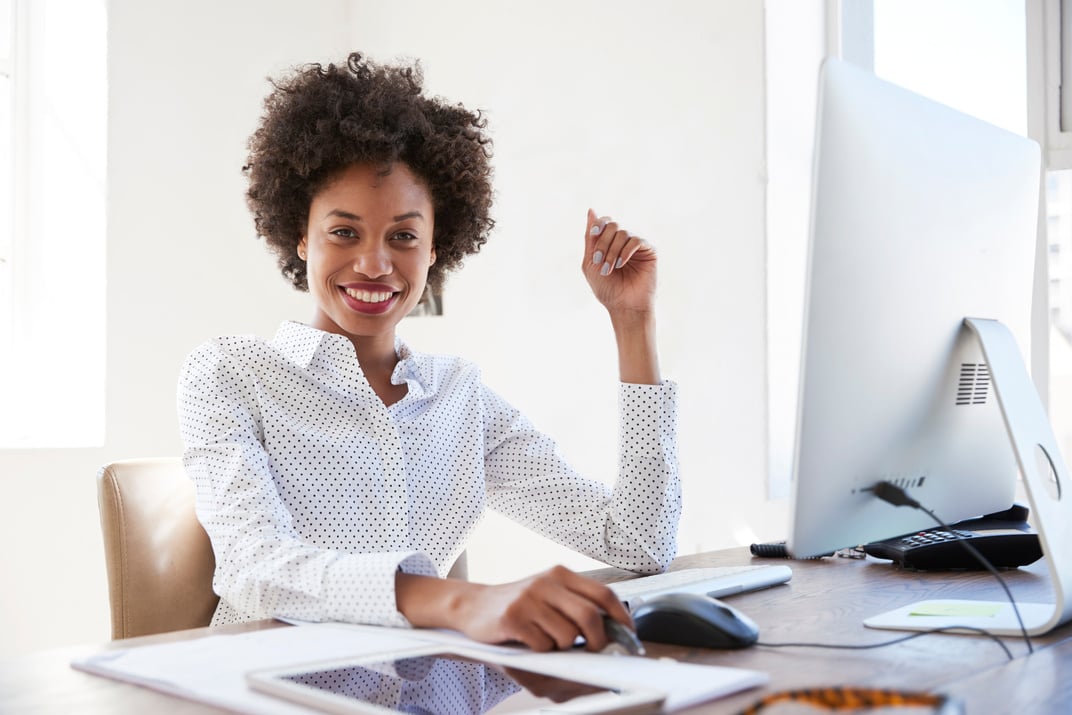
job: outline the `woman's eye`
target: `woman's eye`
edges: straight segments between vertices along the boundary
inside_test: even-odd
[[[395,234],[391,237],[395,240],[408,241],[415,241],[419,238],[413,233],[406,231],[401,231]]]
[[[356,233],[352,229],[346,228],[337,228],[329,231],[330,234],[339,238],[349,239],[356,237]]]

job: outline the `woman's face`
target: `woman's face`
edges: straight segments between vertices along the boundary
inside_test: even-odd
[[[425,288],[429,269],[436,259],[433,243],[434,215],[430,193],[405,164],[396,163],[382,176],[373,165],[355,164],[339,172],[312,198],[306,232],[299,246],[299,255],[305,255],[309,289],[317,305],[312,327],[356,338],[389,337],[393,347],[394,327],[419,303]]]

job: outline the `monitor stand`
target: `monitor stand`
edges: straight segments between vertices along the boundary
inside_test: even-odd
[[[1072,604],[1066,600],[1066,594],[1072,594],[1072,481],[1055,439],[1046,411],[1029,376],[1012,334],[999,321],[966,317],[965,323],[979,339],[1033,512],[1043,553],[1047,560],[1054,593],[1055,603],[1017,603],[1025,628],[1030,635],[1041,635],[1072,619]],[[1009,601],[940,600],[919,602],[864,620],[867,627],[902,630],[928,630],[936,628],[980,628],[998,635],[1021,635],[1021,628]]]

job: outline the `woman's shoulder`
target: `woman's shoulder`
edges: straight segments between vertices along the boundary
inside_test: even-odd
[[[206,340],[196,347],[189,353],[188,360],[195,357],[216,358],[225,356],[240,357],[244,355],[275,352],[270,342],[259,336],[251,334],[237,334],[235,335],[219,335]]]
[[[217,335],[203,342],[187,354],[182,367],[183,374],[196,373],[213,373],[239,371],[245,373],[252,367],[258,365],[264,366],[277,362],[279,358],[278,353],[270,341],[254,334]]]

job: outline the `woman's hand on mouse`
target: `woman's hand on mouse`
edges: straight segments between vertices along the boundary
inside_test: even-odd
[[[396,595],[399,609],[414,626],[445,627],[457,630],[478,641],[489,643],[521,642],[536,652],[571,648],[579,635],[585,638],[587,650],[602,651],[608,641],[602,617],[605,613],[615,620],[632,627],[631,617],[621,602],[607,586],[558,565],[532,577],[507,584],[485,585],[447,579],[436,579],[399,573],[396,579]]]

